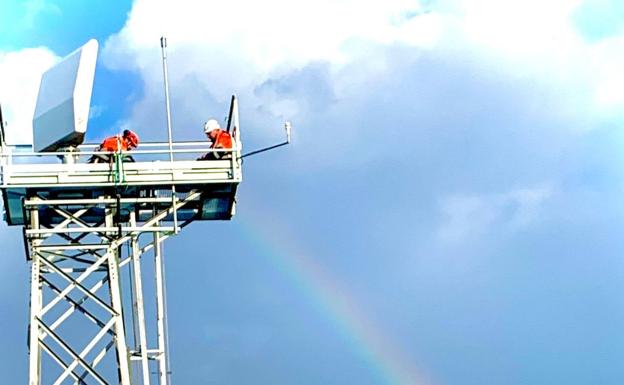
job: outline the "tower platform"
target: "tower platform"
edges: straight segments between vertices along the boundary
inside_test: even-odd
[[[0,192],[4,203],[5,219],[9,225],[22,225],[26,258],[31,264],[31,287],[29,341],[29,384],[49,384],[150,385],[155,378],[162,385],[169,384],[164,273],[162,242],[196,220],[228,220],[234,215],[237,188],[242,179],[241,141],[234,129],[235,149],[214,151],[207,142],[141,143],[141,149],[127,152],[106,153],[95,151],[96,145],[84,145],[70,151],[22,153],[0,145]],[[155,319],[146,323],[142,263],[151,253],[153,257],[155,302],[150,309],[155,310]],[[196,160],[211,152],[221,152],[219,160]],[[95,154],[112,161],[104,163],[88,163]]]
[[[223,160],[196,160],[199,156],[212,151],[206,142],[174,142],[170,158],[168,143],[153,143],[141,144],[141,149],[127,153],[111,154],[117,160],[110,163],[86,163],[87,159],[94,153],[94,145],[80,146],[80,152],[28,153],[0,154],[4,159],[0,172],[0,188],[4,202],[6,222],[10,225],[23,225],[29,222],[30,210],[26,209],[25,202],[34,197],[44,201],[50,205],[39,204],[39,218],[44,224],[51,225],[67,220],[50,207],[86,207],[86,212],[80,216],[87,225],[103,222],[106,207],[118,205],[119,220],[124,222],[131,212],[135,213],[138,222],[152,217],[153,213],[170,207],[173,199],[184,200],[193,192],[195,197],[188,200],[184,206],[162,218],[164,222],[179,220],[228,220],[234,215],[236,190],[242,179],[240,149],[235,149]],[[118,161],[128,154],[137,160],[133,162]],[[60,157],[68,157],[71,163],[61,163]]]
[[[168,143],[140,143],[140,150],[99,153],[96,148],[135,148],[139,141],[137,134],[129,130],[117,137],[117,146],[80,145],[86,136],[97,55],[98,43],[93,39],[43,73],[33,119],[32,135],[23,127],[5,128],[0,110],[0,192],[3,202],[5,221],[10,225],[23,226],[24,252],[31,266],[28,339],[29,357],[29,385],[79,384],[84,385],[166,385],[170,384],[167,332],[163,242],[196,220],[229,220],[234,215],[237,188],[242,179],[242,160],[237,98],[232,96],[226,129],[233,143],[234,149],[211,149],[209,142],[173,142],[167,77],[166,40],[161,39],[167,120]],[[214,118],[204,124],[204,132],[217,147],[221,133],[214,131]],[[153,283],[142,285],[145,267],[153,270]],[[156,300],[146,304],[144,293],[152,291]],[[25,147],[34,152],[20,152]],[[231,147],[228,140],[222,147]],[[253,153],[266,151],[276,145]]]

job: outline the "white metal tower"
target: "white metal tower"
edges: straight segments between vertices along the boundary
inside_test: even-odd
[[[155,370],[160,384],[167,384],[167,361],[162,242],[193,221],[228,219],[234,214],[236,189],[241,180],[240,146],[232,151],[231,159],[208,161],[184,160],[139,161],[132,163],[114,162],[110,164],[19,164],[17,160],[35,153],[3,154],[1,191],[3,195],[7,222],[11,225],[23,225],[27,257],[32,265],[29,339],[30,357],[30,385],[75,383],[82,384],[154,384],[151,372]],[[155,315],[147,316],[143,265],[147,256],[153,257],[153,292]],[[205,143],[175,143],[172,152],[177,156],[210,152]],[[149,149],[132,152],[135,157],[169,154],[168,143],[150,145]],[[56,160],[59,152],[35,154]],[[119,368],[111,377],[111,365]],[[92,153],[84,149],[81,156]],[[153,360],[158,370],[150,367]],[[124,154],[114,154],[118,160]],[[172,186],[178,191],[172,195]],[[154,329],[150,339],[150,327]]]
[[[75,90],[67,89],[67,100],[52,94],[53,103],[44,103],[35,123],[35,132],[58,126],[58,116],[69,116],[73,123],[70,136],[63,127],[53,132],[55,140],[47,142],[41,139],[38,152],[18,152],[6,144],[4,136],[0,141],[0,185],[7,224],[24,227],[24,243],[27,259],[31,265],[30,323],[29,330],[29,385],[97,384],[106,385],[168,384],[165,288],[162,243],[193,221],[230,219],[234,215],[237,186],[242,180],[241,144],[237,100],[233,96],[227,128],[233,136],[234,146],[221,160],[198,161],[198,156],[214,150],[205,142],[143,143],[140,150],[132,151],[135,162],[125,162],[125,152],[111,153],[111,163],[85,163],[86,158],[96,152],[94,145],[76,145],[77,136],[81,142],[80,128],[80,103]],[[68,57],[74,71],[93,82],[80,66],[95,64],[94,60],[80,56],[76,58]],[[63,78],[65,69],[56,69],[52,80]],[[153,277],[153,281],[143,280],[147,276]]]

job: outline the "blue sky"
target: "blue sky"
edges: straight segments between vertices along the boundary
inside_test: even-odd
[[[32,48],[53,62],[93,36],[102,44],[92,106],[100,112],[90,122],[90,142],[129,126],[146,139],[165,138],[159,36],[168,35],[175,139],[201,139],[201,123],[211,116],[225,117],[230,93],[240,95],[243,143],[248,150],[280,140],[283,119],[293,120],[295,141],[290,147],[246,161],[237,216],[229,223],[196,223],[166,244],[171,346],[174,383],[414,385],[619,384],[624,377],[624,318],[623,205],[623,120],[624,10],[618,1],[541,1],[445,0],[424,2],[391,0],[378,4],[344,0],[292,3],[273,0],[256,4],[207,4],[180,1],[175,8],[157,1],[91,3],[82,9],[59,1],[4,2],[0,14],[0,70],[9,54]],[[28,302],[28,274],[18,229],[2,226],[0,238],[4,243],[0,287],[2,344],[0,370],[8,375],[7,384],[27,381],[25,339]],[[22,109],[9,105],[16,119]]]
[[[575,14],[575,22],[585,37],[591,40],[599,40],[622,32],[624,17],[624,5],[620,2],[608,0],[595,0],[586,2],[578,8]]]
[[[93,37],[103,43],[106,38],[123,27],[131,7],[131,1],[117,1],[113,4],[107,1],[99,0],[87,2],[63,1],[35,1],[7,1],[0,5],[2,13],[2,26],[0,26],[0,50],[7,52],[20,50],[25,48],[46,47],[59,57],[65,56]],[[140,84],[134,75],[121,71],[117,71],[113,73],[100,63],[97,67],[97,73],[92,100],[94,106],[99,106],[90,127],[105,129],[111,127],[119,115],[126,113],[128,106],[125,100],[131,100],[135,93],[140,91]],[[114,113],[104,113],[104,111],[114,111]]]

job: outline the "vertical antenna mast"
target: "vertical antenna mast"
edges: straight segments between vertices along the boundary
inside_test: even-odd
[[[163,66],[164,86],[165,95],[166,111],[167,122],[168,136],[169,152],[170,156],[170,161],[173,161],[172,134],[171,123],[170,100],[169,95],[168,74],[167,57],[166,50],[167,44],[166,37],[161,37],[161,45]]]
[[[166,37],[162,36],[160,40],[161,44],[163,66],[164,86],[165,95],[166,111],[167,123],[168,135],[168,139],[170,162],[173,166],[173,157],[172,134],[171,122],[170,99],[169,95],[168,74],[167,57],[166,50],[167,44]],[[178,231],[177,211],[175,208],[176,191],[174,185],[172,185],[172,198],[174,210],[173,212],[174,226],[174,231],[177,235]]]

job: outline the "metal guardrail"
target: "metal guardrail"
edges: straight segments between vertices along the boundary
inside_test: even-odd
[[[126,151],[111,152],[105,151],[98,151],[99,144],[84,144],[77,147],[78,151],[32,152],[16,151],[10,151],[0,152],[0,158],[5,159],[9,165],[13,159],[30,157],[45,158],[50,157],[57,158],[67,156],[72,156],[76,157],[89,156],[96,154],[111,155],[116,153],[124,155],[130,155],[134,156],[138,155],[157,154],[167,155],[174,154],[205,154],[211,152],[240,153],[240,145],[230,149],[216,149],[210,148],[210,144],[206,142],[196,141],[191,142],[175,142],[170,150],[168,143],[156,142],[140,144],[141,149]],[[142,148],[149,148],[147,151]],[[159,159],[149,159],[152,160],[161,160]]]
[[[77,150],[50,152],[6,152],[0,152],[0,185],[11,184],[10,180],[12,176],[20,175],[20,177],[50,172],[69,173],[79,172],[83,173],[91,170],[95,173],[101,173],[102,163],[87,163],[88,159],[94,155],[110,155],[112,159],[110,173],[119,172],[125,168],[122,164],[128,165],[134,163],[138,165],[149,163],[160,164],[159,171],[166,172],[169,167],[172,174],[178,171],[178,167],[188,167],[188,161],[194,161],[208,153],[217,153],[232,154],[221,159],[219,168],[223,169],[225,160],[230,164],[224,168],[231,170],[232,177],[240,176],[240,158],[241,148],[237,143],[233,149],[216,149],[210,148],[210,143],[204,142],[177,142],[170,148],[168,143],[142,143],[140,149],[129,151],[107,152],[97,151],[98,145],[90,144],[80,145]],[[125,156],[131,156],[135,162],[128,163],[119,161]],[[211,160],[201,160],[202,166],[208,166]],[[172,163],[169,159],[174,159]]]

